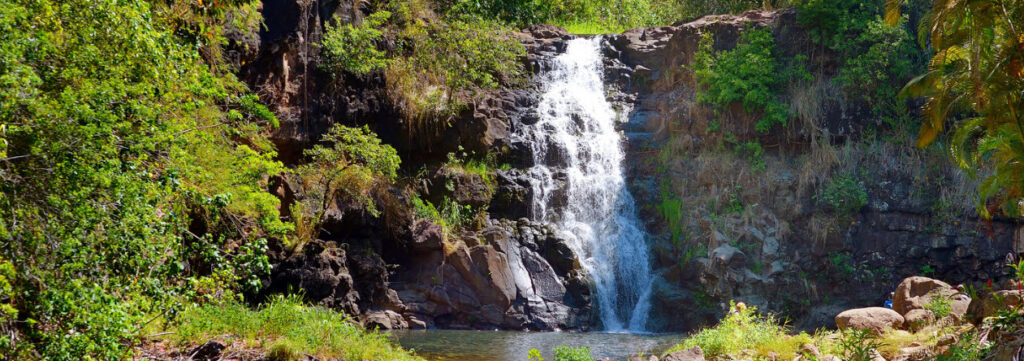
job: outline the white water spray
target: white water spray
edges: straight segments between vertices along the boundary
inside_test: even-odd
[[[607,331],[644,331],[649,311],[652,280],[646,234],[636,214],[635,202],[626,185],[622,167],[624,158],[623,137],[615,128],[618,117],[605,95],[600,38],[568,40],[566,52],[555,59],[553,69],[542,75],[543,95],[538,107],[539,121],[534,124],[522,126],[519,135],[532,148],[534,164],[529,170],[534,196],[533,218],[553,223],[580,257],[582,265],[596,284],[596,299],[602,323]]]

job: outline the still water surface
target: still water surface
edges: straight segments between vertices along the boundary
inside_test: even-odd
[[[534,348],[539,349],[546,360],[552,360],[551,350],[555,347],[563,344],[575,347],[589,347],[595,359],[607,357],[622,360],[642,352],[646,355],[654,354],[658,355],[683,339],[685,335],[671,334],[639,334],[588,332],[584,333],[568,332],[475,331],[447,330],[404,330],[392,332],[400,344],[407,349],[412,349],[419,355],[429,360],[446,361],[526,361],[528,350]]]

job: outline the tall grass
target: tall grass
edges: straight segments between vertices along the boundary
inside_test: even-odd
[[[812,343],[812,337],[805,333],[801,333],[794,335],[788,335],[789,329],[769,314],[758,314],[755,307],[739,308],[733,305],[730,313],[715,327],[702,330],[686,339],[683,343],[677,345],[665,353],[670,353],[699,346],[710,360],[729,355],[738,355],[742,352],[752,353],[743,356],[757,359],[766,358],[773,354],[780,359],[791,359],[797,356],[799,349],[803,344]]]
[[[277,360],[296,360],[309,354],[319,359],[370,360],[403,360],[418,361],[422,359],[397,346],[383,334],[372,331],[366,331],[342,313],[320,307],[304,305],[297,296],[275,297],[256,311],[233,301],[217,305],[205,305],[189,309],[181,316],[181,323],[170,337],[181,345],[197,345],[212,339],[219,339],[233,345],[266,349],[270,357]]]

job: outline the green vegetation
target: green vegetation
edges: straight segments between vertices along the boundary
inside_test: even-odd
[[[858,181],[851,175],[840,175],[834,177],[826,184],[821,192],[815,196],[818,201],[826,203],[834,208],[839,215],[845,217],[849,217],[861,209],[868,204],[866,188],[863,183]]]
[[[950,315],[952,310],[952,302],[948,298],[941,295],[934,295],[925,306],[925,308],[933,313],[936,319],[941,319]]]
[[[275,297],[262,305],[258,311],[236,302],[204,305],[187,309],[182,314],[180,324],[169,337],[182,346],[201,344],[209,340],[220,340],[230,347],[267,349],[271,359],[285,361],[306,359],[306,354],[321,359],[364,360],[423,360],[397,346],[384,334],[373,331],[364,331],[355,321],[336,311],[303,304],[298,296]]]
[[[592,361],[594,360],[590,353],[590,349],[586,347],[572,347],[565,345],[561,345],[554,348],[554,354],[553,361]]]
[[[783,359],[790,359],[798,355],[800,346],[811,341],[811,337],[805,333],[794,335],[789,335],[789,328],[781,324],[771,314],[761,314],[757,312],[756,307],[739,307],[731,302],[730,313],[713,328],[704,329],[686,339],[683,343],[677,345],[668,350],[666,354],[699,346],[707,358],[716,359],[731,355],[737,356],[744,351],[752,352],[744,357],[767,358],[772,354]]]
[[[4,330],[0,359],[117,360],[127,357],[143,326],[157,315],[173,319],[183,308],[184,301],[224,297],[258,285],[257,279],[270,268],[264,253],[268,237],[285,237],[293,228],[279,219],[277,199],[265,191],[268,177],[285,171],[264,133],[278,121],[231,73],[221,57],[225,28],[254,32],[260,20],[256,1],[212,2],[206,5],[182,1],[17,1],[0,2],[0,179],[0,260],[4,260],[0,329]]]
[[[873,359],[871,351],[879,348],[883,345],[879,340],[875,339],[871,330],[862,330],[848,329],[842,331],[840,337],[834,347],[836,354],[841,355],[843,360],[852,361],[872,361]]]
[[[377,216],[379,212],[373,199],[373,193],[383,185],[389,184],[396,179],[400,161],[396,151],[390,146],[381,144],[380,140],[367,128],[352,128],[335,124],[320,140],[331,145],[318,144],[305,151],[305,155],[309,158],[309,162],[298,167],[295,172],[300,179],[305,191],[304,197],[292,207],[292,216],[298,226],[298,245],[313,240],[318,234],[326,213],[331,208],[332,202],[342,201],[358,205],[372,215]]]
[[[1024,216],[1024,128],[1024,100],[1019,91],[1024,85],[1024,39],[1019,32],[1019,20],[1024,18],[1024,1],[1014,0],[1000,2],[998,7],[983,3],[937,0],[922,23],[920,38],[930,40],[930,47],[936,50],[925,74],[914,79],[904,89],[907,94],[926,98],[922,110],[924,117],[917,145],[923,147],[935,142],[947,123],[953,123],[955,130],[949,145],[954,161],[971,175],[985,174],[980,189],[978,212],[988,217],[996,208],[1013,217]],[[904,1],[893,0],[888,3],[885,20],[889,24],[897,24]]]
[[[770,30],[762,28],[745,30],[734,49],[714,53],[714,41],[710,34],[703,34],[691,67],[702,89],[697,93],[697,99],[712,106],[717,116],[727,111],[734,102],[740,102],[746,113],[757,114],[755,128],[758,132],[767,133],[776,125],[785,126],[790,116],[788,108],[781,100],[779,94],[788,77],[794,73],[787,74],[775,54],[775,42]]]
[[[448,126],[455,115],[465,107],[465,101],[479,89],[492,89],[502,85],[518,84],[523,78],[524,70],[519,58],[525,54],[525,49],[521,43],[510,36],[510,29],[499,22],[454,14],[432,21],[423,21],[435,17],[427,6],[417,6],[419,2],[388,2],[381,10],[394,14],[387,33],[399,45],[398,53],[392,59],[385,72],[389,92],[403,112],[410,125],[410,131],[435,132]]]
[[[703,15],[737,13],[752,9],[770,9],[790,6],[789,0],[722,0],[700,1],[670,0],[460,0],[444,0],[439,2],[443,13],[464,17],[474,17],[498,21],[520,28],[533,24],[550,23],[566,27],[570,32],[581,34],[591,34],[619,32],[638,27],[667,25],[678,21],[695,19]]]
[[[378,11],[368,16],[358,25],[347,24],[343,25],[327,24],[321,44],[325,58],[324,64],[331,70],[344,70],[357,75],[361,75],[385,68],[389,62],[385,52],[377,49],[377,42],[381,40],[383,33],[379,28],[390,18],[391,13],[387,11]]]
[[[565,345],[558,345],[553,350],[553,361],[594,361],[589,348],[585,347],[573,347]],[[533,361],[545,361],[538,349],[530,349],[528,352],[528,360]]]

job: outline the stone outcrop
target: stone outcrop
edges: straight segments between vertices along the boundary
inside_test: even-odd
[[[842,312],[835,317],[835,322],[840,329],[850,329],[868,330],[880,334],[887,329],[898,329],[904,324],[904,317],[891,309],[879,307],[870,307],[866,308],[853,309]]]
[[[399,296],[408,305],[410,312],[425,320],[430,320],[429,326],[452,328],[572,329],[585,328],[589,310],[589,288],[583,278],[574,253],[551,230],[523,219],[517,222],[496,220],[475,235],[478,244],[458,246],[448,254],[437,253],[422,255],[398,276]]]

